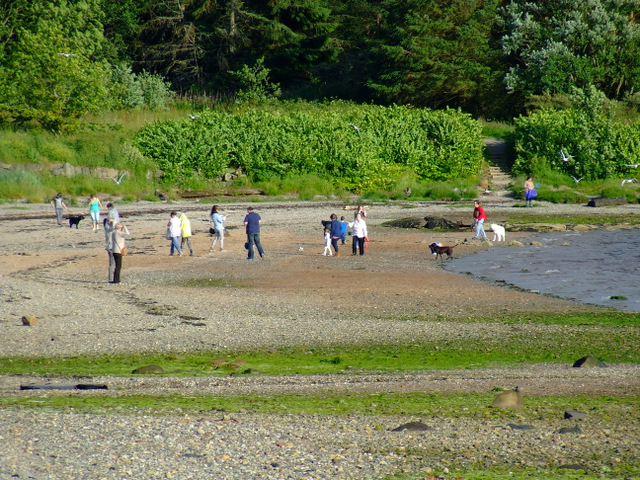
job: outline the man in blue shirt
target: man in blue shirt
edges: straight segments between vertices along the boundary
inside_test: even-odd
[[[261,218],[257,213],[253,211],[253,207],[247,207],[247,214],[244,220],[244,224],[246,228],[247,239],[248,259],[253,259],[254,255],[253,244],[255,243],[261,258],[264,258],[264,252],[260,242],[260,232]]]

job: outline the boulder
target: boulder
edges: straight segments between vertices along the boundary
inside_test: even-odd
[[[491,407],[495,408],[510,409],[518,409],[524,407],[523,396],[522,392],[517,386],[514,390],[504,391],[499,394],[491,405]]]
[[[598,367],[602,368],[608,366],[595,357],[588,355],[577,360],[573,365],[574,368],[591,367]]]
[[[425,222],[423,218],[419,217],[406,217],[404,218],[384,222],[381,225],[387,227],[402,228],[415,228],[417,229],[425,227]]]
[[[425,228],[429,229],[452,230],[458,230],[463,227],[469,227],[469,225],[462,225],[461,222],[448,220],[444,218],[438,217],[425,217],[424,220],[426,221]]]

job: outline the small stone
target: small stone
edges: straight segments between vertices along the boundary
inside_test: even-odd
[[[515,424],[511,423],[507,425],[510,428],[514,430],[534,430],[535,428],[534,426],[525,424]]]
[[[22,317],[22,324],[25,326],[29,326],[34,327],[38,326],[39,322],[37,318],[35,316],[31,315],[26,315]]]
[[[580,412],[571,410],[567,410],[566,412],[565,410],[564,418],[567,419],[583,419],[587,418],[587,414]]]
[[[576,434],[581,434],[582,430],[577,426],[573,427],[564,427],[558,430],[558,433],[561,434],[571,433]]]
[[[164,369],[161,366],[152,364],[153,365],[148,365],[137,368],[132,371],[132,374],[161,374],[165,373]]]
[[[425,424],[421,422],[411,422],[398,426],[390,431],[396,432],[405,431],[423,431],[432,430],[432,428]]]

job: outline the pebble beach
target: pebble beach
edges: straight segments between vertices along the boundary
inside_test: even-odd
[[[445,340],[455,335],[467,343],[477,338],[535,335],[537,330],[556,329],[561,336],[569,327],[529,324],[525,329],[505,324],[467,321],[480,313],[474,295],[483,295],[485,311],[582,311],[590,307],[574,301],[510,290],[446,271],[427,254],[431,241],[460,242],[456,252],[465,258],[485,249],[499,250],[502,245],[463,245],[470,232],[431,232],[383,227],[381,223],[408,216],[470,217],[471,208],[419,203],[369,206],[368,225],[372,242],[366,255],[353,257],[348,244],[339,258],[323,257],[321,222],[331,214],[353,215],[339,203],[252,204],[263,220],[262,238],[266,259],[246,260],[242,223],[247,203],[222,204],[229,217],[225,252],[210,251],[208,206],[192,202],[117,205],[130,232],[121,285],[107,284],[107,258],[102,231],[93,232],[87,217],[77,228],[57,227],[49,205],[3,205],[0,290],[0,357],[36,357],[155,352],[227,352],[288,347]],[[217,478],[222,479],[377,479],[404,472],[425,477],[480,465],[489,468],[529,467],[533,469],[566,466],[604,475],[619,464],[636,464],[640,454],[640,423],[637,412],[595,412],[580,420],[565,419],[560,408],[555,421],[536,421],[535,416],[500,415],[490,420],[462,415],[456,418],[428,416],[264,414],[210,410],[197,415],[177,410],[160,415],[106,408],[100,413],[0,408],[0,478],[93,479]],[[37,407],[39,397],[51,395],[205,395],[320,394],[323,390],[383,394],[387,392],[481,393],[489,397],[493,388],[519,386],[530,395],[613,395],[635,399],[640,391],[640,366],[619,363],[602,369],[574,369],[569,365],[547,364],[523,368],[417,372],[412,374],[357,373],[326,376],[179,378],[169,376],[74,379],[0,375],[0,397],[29,396]],[[194,229],[194,256],[170,257],[164,231],[170,210],[186,212]],[[21,384],[78,381],[108,384],[108,391],[20,391]],[[507,219],[515,207],[505,203],[485,205],[490,219]],[[407,422],[423,422],[428,430],[392,431]],[[538,206],[570,215],[586,206]],[[640,207],[631,205],[606,210],[637,216]],[[38,326],[25,327],[20,319],[27,314],[38,318]],[[520,233],[510,237],[525,241],[530,234]]]

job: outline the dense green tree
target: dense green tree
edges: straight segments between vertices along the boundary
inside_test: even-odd
[[[106,104],[109,67],[102,59],[104,41],[100,10],[96,0],[53,0],[46,2],[16,2],[17,8],[3,29],[2,64],[0,68],[0,110],[3,120],[20,122],[34,120],[51,129],[62,129],[70,125],[86,112],[95,112]]]
[[[544,0],[533,2],[526,0],[512,0],[503,10],[506,32],[503,41],[503,49],[514,63],[505,79],[508,90],[526,95],[569,93],[574,86],[585,90],[592,84],[607,94],[608,98],[621,98],[634,90],[640,79],[640,57],[638,53],[640,45],[640,26],[634,17],[640,8],[640,0],[568,0],[560,2],[553,0]]]
[[[103,13],[104,36],[108,39],[110,44],[107,54],[110,61],[115,64],[119,61],[131,62],[135,55],[136,40],[140,30],[141,20],[141,15],[148,0],[101,0],[100,3]]]
[[[385,63],[378,77],[371,79],[370,84],[382,98],[388,101],[438,108],[449,106],[462,107],[469,111],[482,112],[486,92],[496,93],[496,87],[501,79],[500,64],[501,52],[490,43],[496,22],[495,14],[499,0],[411,0],[396,2],[388,0],[384,5],[386,12],[385,22],[389,31],[389,39],[375,50]]]

